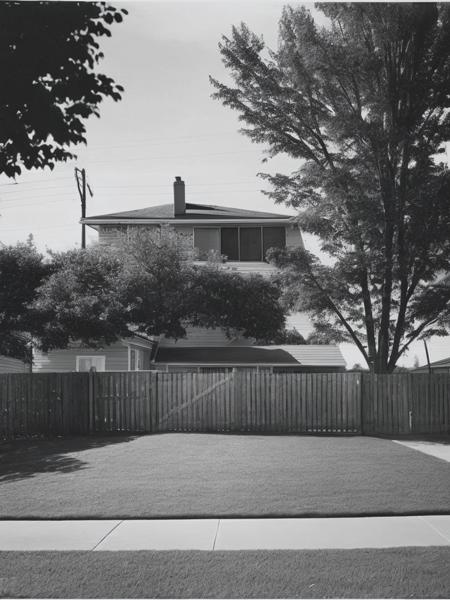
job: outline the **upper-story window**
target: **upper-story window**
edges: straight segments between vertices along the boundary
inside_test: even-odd
[[[200,260],[205,259],[212,250],[226,256],[229,261],[263,261],[268,249],[272,247],[279,247],[284,248],[286,244],[286,234],[285,227],[258,226],[254,227],[249,226],[225,227],[202,227],[194,228],[194,245],[198,250]]]

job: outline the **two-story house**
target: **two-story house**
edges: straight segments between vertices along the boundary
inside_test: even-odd
[[[136,227],[158,227],[169,224],[193,248],[193,254],[199,262],[205,261],[212,251],[227,257],[221,268],[235,270],[244,275],[248,273],[272,274],[275,268],[264,261],[267,250],[272,247],[303,246],[303,241],[297,224],[291,216],[280,214],[186,202],[185,184],[179,176],[174,183],[174,202],[170,204],[84,218],[81,222],[97,230],[99,244],[114,244],[126,230]],[[94,365],[98,370],[129,370],[152,369],[174,370],[245,367],[262,367],[283,370],[320,370],[333,371],[344,370],[345,362],[337,346],[314,345],[255,347],[254,341],[237,336],[230,340],[222,330],[190,327],[187,331],[187,337],[177,341],[165,338],[158,340],[154,346],[147,340],[128,339],[98,353],[97,359],[91,351],[78,349],[57,351],[35,357],[36,370],[53,370],[59,365],[62,369],[61,356],[65,357],[65,370],[84,370]],[[312,328],[305,314],[291,315],[287,323],[305,335]],[[72,355],[74,364],[71,369],[67,368]],[[115,357],[114,361],[107,357],[113,352]]]

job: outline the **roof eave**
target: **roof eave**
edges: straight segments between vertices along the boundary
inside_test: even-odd
[[[111,219],[94,219],[89,217],[80,219],[79,223],[91,226],[105,225],[144,224],[190,225],[198,224],[203,225],[208,222],[213,223],[217,225],[222,224],[235,224],[250,223],[254,224],[261,223],[268,223],[285,224],[294,222],[294,217],[280,218],[239,218],[229,219],[225,218],[181,219],[171,219],[167,218],[157,219],[138,218],[134,219],[119,218]]]

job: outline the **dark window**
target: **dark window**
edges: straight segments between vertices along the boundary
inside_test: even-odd
[[[232,228],[221,228],[221,254],[227,256],[228,260],[235,261],[239,261],[239,253],[238,230],[237,226]]]
[[[194,245],[199,251],[199,259],[204,261],[211,250],[219,251],[231,261],[253,261],[258,262],[264,260],[268,249],[274,247],[284,248],[286,244],[286,232],[284,227],[232,227],[210,228],[194,228]]]
[[[240,230],[240,261],[262,261],[262,256],[261,231],[260,227],[247,228],[241,227]]]
[[[263,227],[263,259],[265,259],[268,249],[273,247],[278,248],[284,248],[286,245],[286,232],[284,227]]]

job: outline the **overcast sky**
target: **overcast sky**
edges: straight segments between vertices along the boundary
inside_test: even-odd
[[[276,48],[278,22],[284,2],[267,0],[223,1],[205,0],[201,2],[165,0],[121,3],[129,12],[123,23],[113,26],[112,37],[101,42],[105,57],[100,70],[124,86],[125,91],[122,102],[105,101],[101,107],[101,119],[92,118],[88,123],[88,147],[78,151],[78,161],[58,166],[54,171],[33,171],[22,175],[14,186],[5,178],[0,178],[0,241],[7,244],[25,240],[31,232],[38,247],[62,250],[79,246],[81,233],[79,224],[80,204],[74,177],[74,166],[86,169],[94,197],[88,198],[87,215],[94,215],[172,202],[172,182],[177,174],[185,180],[187,201],[239,207],[290,214],[291,210],[283,206],[276,206],[259,191],[265,186],[257,176],[258,172],[288,172],[296,166],[288,157],[278,157],[262,165],[263,149],[238,133],[239,125],[236,114],[211,97],[210,75],[225,82],[227,77],[217,49],[221,36],[230,34],[231,26],[244,20],[254,32],[262,35],[269,46]],[[437,360],[449,354],[448,338],[430,342],[431,359]],[[422,365],[426,360],[421,342],[415,346],[404,362],[411,365],[416,354]],[[358,351],[344,345],[345,356],[350,365],[362,361]],[[97,233],[87,228],[88,243],[96,240]],[[317,248],[313,240],[305,236],[306,244],[313,250]]]

